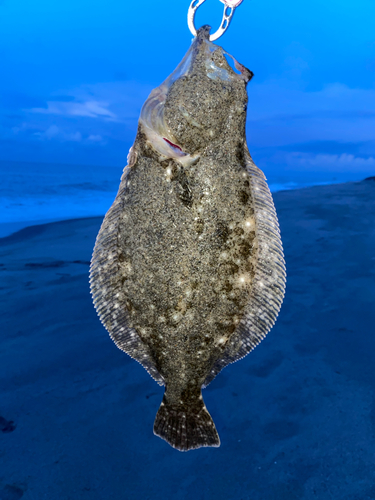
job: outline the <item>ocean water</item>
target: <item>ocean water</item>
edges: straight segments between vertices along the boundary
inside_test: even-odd
[[[22,228],[30,225],[67,219],[104,215],[110,206],[117,192],[123,168],[57,164],[14,162],[0,162],[0,237],[4,237]]]
[[[122,173],[123,167],[108,167],[77,165],[15,162],[0,162],[0,237],[4,237],[27,226],[61,220],[104,215],[111,205],[116,195]],[[285,172],[281,175],[277,174],[267,173],[269,186],[272,192],[289,189],[296,189],[313,185],[326,184],[351,180],[361,180],[365,175],[356,173],[345,173],[337,174],[318,172]]]

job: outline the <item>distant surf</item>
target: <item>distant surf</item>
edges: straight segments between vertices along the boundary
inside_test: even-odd
[[[0,163],[0,238],[5,237],[27,226],[63,220],[95,216],[103,216],[111,205],[116,195],[123,169],[122,166],[112,167],[4,161]],[[337,174],[320,172],[289,172],[282,175],[268,173],[267,177],[271,192],[301,188],[316,185],[330,184],[347,181],[360,180],[366,176],[362,173],[341,173]]]

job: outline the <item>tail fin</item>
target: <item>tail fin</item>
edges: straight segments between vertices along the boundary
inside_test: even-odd
[[[176,407],[169,405],[164,397],[155,419],[154,428],[154,434],[160,437],[166,441],[173,447],[181,451],[185,451],[202,447],[220,447],[220,440],[215,426],[211,417],[203,403],[199,409],[186,407]]]

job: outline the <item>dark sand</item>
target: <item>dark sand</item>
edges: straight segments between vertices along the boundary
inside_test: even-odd
[[[221,448],[180,453],[152,434],[152,426],[163,392],[140,365],[116,348],[101,325],[92,306],[88,284],[89,260],[101,219],[95,218],[63,222],[27,228],[0,241],[1,313],[0,368],[0,500],[81,500],[165,499],[308,500],[313,499],[362,500],[375,499],[375,335],[375,182],[367,181],[277,193],[274,197],[280,220],[288,271],[287,293],[278,322],[266,339],[245,359],[225,369],[204,393],[206,404],[214,419],[222,441]]]

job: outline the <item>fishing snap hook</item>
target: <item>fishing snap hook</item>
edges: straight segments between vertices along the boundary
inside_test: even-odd
[[[241,4],[243,0],[220,0],[224,5],[224,9],[223,16],[221,24],[219,28],[214,34],[210,35],[209,40],[214,41],[221,37],[228,28],[234,14],[235,8]],[[195,26],[194,21],[195,14],[200,5],[202,5],[206,0],[193,0],[190,5],[188,12],[188,25],[190,30],[194,37],[197,33]]]

